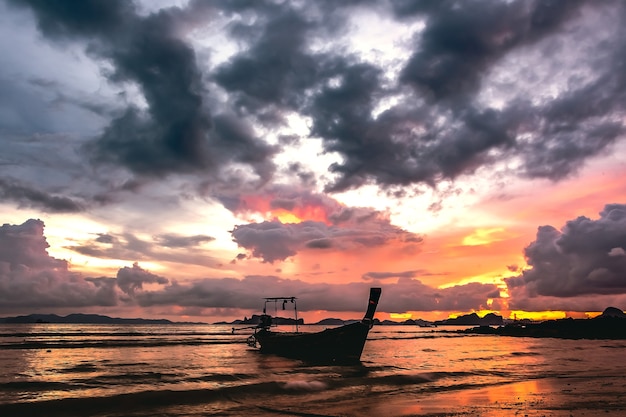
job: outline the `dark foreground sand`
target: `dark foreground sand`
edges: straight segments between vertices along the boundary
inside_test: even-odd
[[[321,402],[315,405],[307,404],[298,406],[288,404],[260,407],[253,411],[248,409],[248,415],[264,416],[279,415],[306,416],[310,417],[329,416],[482,416],[490,417],[511,416],[527,416],[531,417],[544,416],[626,416],[626,377],[614,377],[610,378],[589,376],[589,378],[545,378],[470,389],[452,390],[446,392],[418,393],[409,396],[405,393],[377,395],[327,404]]]
[[[626,416],[626,394],[625,379],[616,379],[600,382],[594,378],[586,379],[575,379],[541,379],[502,385],[493,387],[465,390],[458,392],[442,393],[415,401],[400,401],[387,407],[391,415],[400,415],[501,416]]]
[[[72,417],[78,416],[119,417],[156,417],[244,416],[251,417],[284,416],[319,417],[342,416],[352,417],[361,416],[482,416],[489,417],[526,416],[530,417],[545,416],[569,417],[586,416],[626,416],[626,376],[602,376],[590,374],[586,377],[556,378],[544,378],[477,387],[452,387],[446,391],[418,391],[411,393],[404,390],[379,392],[367,387],[355,388],[355,392],[338,398],[325,398],[321,392],[319,398],[303,398],[298,395],[276,397],[270,390],[262,396],[242,396],[223,394],[211,397],[205,396],[202,391],[192,392],[194,398],[186,398],[184,393],[181,398],[159,401],[155,398],[134,403],[124,402],[122,396],[116,405],[90,402],[86,408],[81,400],[70,402],[71,406],[57,407],[55,403],[41,404],[3,405],[0,409],[0,415],[13,415]]]
[[[325,410],[321,407],[316,411],[323,415],[377,415],[400,416],[572,416],[626,416],[626,377],[600,378],[591,376],[587,378],[546,378],[479,388],[416,395],[413,399],[403,395],[395,396],[389,395],[384,398],[372,398],[373,404],[363,404],[351,410],[337,408]]]

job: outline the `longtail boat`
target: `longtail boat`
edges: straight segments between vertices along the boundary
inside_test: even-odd
[[[299,332],[297,328],[295,332],[280,332],[272,330],[272,318],[267,314],[265,308],[259,324],[255,329],[255,333],[248,338],[248,344],[253,347],[260,346],[260,352],[274,354],[281,356],[319,363],[326,363],[349,364],[359,362],[368,334],[374,323],[374,316],[381,293],[381,288],[371,288],[367,310],[361,321],[313,333]],[[286,303],[293,303],[296,314],[296,326],[297,324],[297,308],[295,308],[295,297],[272,297],[265,299],[266,307],[268,302],[282,302],[284,307]]]

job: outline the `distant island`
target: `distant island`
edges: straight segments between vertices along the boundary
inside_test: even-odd
[[[185,322],[175,322],[165,319],[120,318],[114,318],[102,315],[94,314],[82,314],[78,313],[65,316],[59,316],[55,314],[33,314],[20,316],[0,318],[0,323],[13,324],[30,324],[41,323],[64,324],[205,324],[207,323]]]
[[[450,326],[479,326],[457,331],[468,334],[489,334],[507,336],[578,338],[597,339],[626,339],[626,314],[621,310],[610,306],[599,316],[593,319],[565,319],[536,322],[525,320],[511,322],[496,314],[490,313],[482,317],[474,313],[437,321],[428,321],[420,319],[411,319],[399,322],[390,320],[374,320],[376,325],[389,326],[412,326],[427,327]],[[53,314],[33,314],[20,316],[0,318],[0,323],[13,324],[31,324],[40,323],[63,324],[142,324],[167,325],[171,324],[196,325],[209,324],[201,322],[175,322],[165,319],[117,318],[95,314],[82,314],[78,313],[65,316]],[[259,325],[261,316],[256,314],[248,318],[226,322],[225,321],[213,323],[219,325]],[[338,326],[361,321],[357,319],[345,320],[335,318],[327,318],[315,323],[305,323],[309,325]],[[301,317],[297,321],[293,318],[273,317],[273,323],[279,325],[306,325]]]
[[[445,325],[456,326],[478,326],[501,325],[505,322],[502,317],[493,313],[490,313],[481,318],[475,312],[457,317],[433,322],[420,319],[409,319],[401,322],[389,320],[384,320],[374,319],[375,325],[392,326],[402,326],[406,325],[411,326],[428,327],[447,326]],[[327,318],[315,323],[307,323],[301,318],[297,320],[297,325],[316,325],[339,326],[361,321],[357,319],[344,320],[336,318]],[[238,325],[256,325],[260,323],[260,315],[255,315],[246,318],[229,322],[218,322],[213,324]],[[282,325],[292,325],[296,324],[296,320],[291,318],[276,317],[272,317],[272,323]]]
[[[492,327],[487,325],[459,331],[466,334],[488,334],[493,335],[525,337],[575,339],[610,339],[621,340],[626,339],[626,314],[621,310],[610,306],[600,315],[592,319],[576,319],[570,318],[544,321],[537,323],[527,322],[521,323],[515,322],[497,327]]]

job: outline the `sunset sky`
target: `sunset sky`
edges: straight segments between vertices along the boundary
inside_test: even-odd
[[[301,316],[309,323],[325,317],[358,318],[365,310],[369,286],[383,287],[378,319],[441,319],[453,315],[494,311],[506,317],[585,317],[611,306],[626,309],[626,13],[626,2],[605,0],[332,1],[152,1],[102,0],[76,1],[0,0],[0,225],[0,316],[36,313],[97,313],[111,316],[203,321],[232,320],[261,311],[263,297],[296,295]]]

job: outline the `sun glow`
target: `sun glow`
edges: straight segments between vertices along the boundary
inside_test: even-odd
[[[276,207],[275,201],[277,198],[271,195],[250,195],[241,197],[240,207],[238,208],[239,212],[248,214],[257,213],[263,218],[268,221],[277,220],[284,224],[291,223],[300,223],[304,221],[313,221],[322,222],[328,225],[332,224],[329,219],[328,208],[321,204],[308,203],[300,203],[288,208],[282,207]]]
[[[509,318],[518,320],[522,320],[526,319],[534,321],[554,320],[566,318],[566,313],[562,311],[544,311],[530,312],[519,310],[511,311]]]
[[[390,319],[395,320],[407,320],[412,318],[412,314],[410,313],[390,313],[389,315]]]
[[[481,228],[477,229],[471,234],[465,237],[462,242],[464,246],[471,246],[486,245],[491,243],[500,241],[504,239],[503,234],[505,228],[497,227],[495,228]]]
[[[284,224],[288,224],[301,223],[303,219],[301,219],[294,214],[290,212],[281,210],[278,211],[273,213],[273,216],[277,219],[282,223]]]

